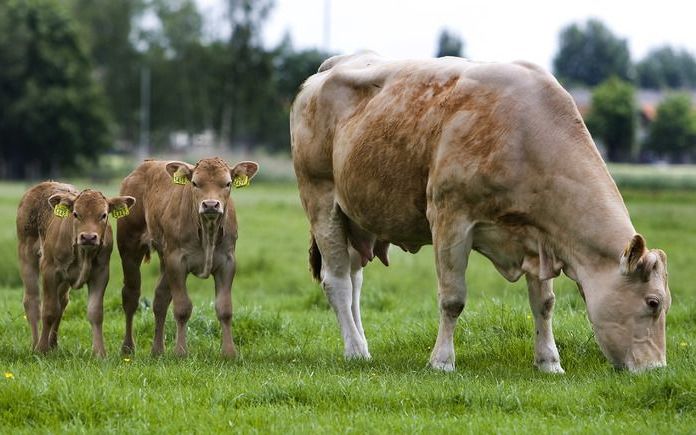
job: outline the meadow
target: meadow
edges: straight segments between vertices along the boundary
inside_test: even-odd
[[[613,369],[598,350],[576,285],[566,278],[557,279],[554,327],[565,375],[539,374],[533,366],[533,325],[524,282],[507,283],[481,255],[473,254],[467,277],[470,297],[455,334],[457,369],[452,373],[439,373],[425,367],[437,332],[436,284],[431,247],[411,256],[392,246],[390,268],[374,262],[366,268],[363,292],[363,319],[373,359],[369,361],[345,361],[337,323],[318,284],[311,280],[307,262],[308,226],[293,182],[259,182],[233,192],[240,226],[237,275],[232,289],[235,306],[233,330],[240,357],[230,362],[220,356],[219,326],[214,314],[212,281],[189,277],[188,284],[195,311],[189,324],[189,357],[175,358],[171,347],[175,326],[170,312],[167,322],[167,352],[160,359],[149,356],[155,322],[150,308],[157,272],[157,258],[143,268],[143,296],[135,323],[137,354],[126,359],[119,354],[124,325],[120,299],[122,276],[117,249],[112,256],[111,279],[106,293],[104,330],[108,356],[103,361],[91,357],[90,327],[86,319],[86,289],[72,291],[61,332],[58,350],[45,356],[30,352],[30,335],[22,307],[22,288],[17,268],[14,220],[17,204],[26,184],[0,184],[0,433],[68,432],[161,433],[195,432],[372,433],[410,432],[497,433],[693,433],[696,429],[696,248],[696,191],[665,184],[659,191],[628,183],[623,193],[635,225],[652,246],[667,251],[673,304],[668,317],[668,368],[635,375]],[[100,186],[106,193],[116,193],[117,183]]]

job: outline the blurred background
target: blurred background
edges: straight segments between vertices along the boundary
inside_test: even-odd
[[[78,177],[109,180],[126,174],[141,158],[158,155],[192,160],[202,156],[253,156],[265,163],[266,177],[290,178],[288,116],[290,104],[301,83],[329,56],[368,48],[390,57],[462,56],[481,61],[531,60],[553,72],[573,96],[601,152],[611,163],[680,164],[681,175],[696,158],[696,39],[693,34],[693,6],[670,0],[642,7],[630,2],[585,2],[569,5],[543,0],[525,2],[481,1],[251,0],[0,0],[0,179],[32,180],[50,177]]]

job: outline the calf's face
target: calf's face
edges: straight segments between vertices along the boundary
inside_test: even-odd
[[[117,217],[125,214],[135,203],[135,198],[128,196],[120,196],[109,199],[99,192],[88,189],[83,191],[77,195],[66,193],[53,194],[48,200],[49,204],[54,210],[55,214],[62,218],[67,219],[72,223],[72,244],[84,249],[88,249],[100,246],[103,241],[103,236],[108,224],[108,213],[114,213]]]
[[[191,194],[200,216],[205,219],[215,219],[225,214],[230,196],[231,187],[245,187],[258,170],[258,164],[250,161],[239,162],[232,168],[220,158],[202,159],[195,165],[177,161],[169,162],[165,168],[176,184],[191,184]]]
[[[634,372],[666,365],[665,319],[671,303],[671,297],[667,281],[666,256],[664,252],[658,249],[646,250],[644,238],[636,234],[621,258],[619,270],[605,278],[605,288],[614,291],[596,291],[587,294],[588,312],[599,345],[606,357],[618,368],[626,368]]]

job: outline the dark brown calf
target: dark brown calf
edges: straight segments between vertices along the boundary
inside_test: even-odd
[[[127,196],[108,199],[99,192],[91,190],[78,191],[71,185],[53,182],[43,182],[26,192],[19,205],[17,216],[18,253],[22,279],[25,287],[24,304],[26,315],[32,334],[32,348],[39,352],[45,352],[57,346],[58,330],[63,313],[68,303],[70,288],[79,289],[87,282],[89,290],[88,318],[92,326],[93,344],[93,353],[98,356],[106,356],[102,332],[103,306],[103,296],[109,277],[109,261],[112,249],[112,231],[108,221],[108,212],[118,215],[127,214],[135,199]],[[42,277],[43,301],[39,295],[39,273]],[[41,336],[38,325],[40,315],[42,320]]]
[[[152,350],[153,356],[164,352],[164,325],[168,306],[172,301],[177,327],[175,354],[186,355],[186,324],[192,313],[192,304],[186,290],[186,277],[190,272],[203,279],[212,274],[215,282],[215,309],[222,328],[222,354],[233,358],[236,354],[230,326],[232,314],[231,288],[235,270],[234,254],[237,235],[236,215],[230,196],[231,186],[244,187],[257,172],[258,166],[255,162],[241,162],[230,168],[221,158],[202,159],[195,166],[182,162],[146,161],[125,178],[121,186],[121,193],[134,196],[143,206],[118,222],[118,245],[124,273],[123,306],[126,318],[126,330],[122,349],[124,353],[132,353],[135,347],[132,331],[132,321],[141,293],[140,265],[152,247],[159,253],[161,273],[155,289],[153,308],[155,318],[155,334]]]

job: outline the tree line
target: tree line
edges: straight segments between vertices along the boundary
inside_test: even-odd
[[[273,0],[226,0],[216,26],[228,31],[212,33],[195,0],[4,0],[0,5],[0,178],[14,178],[56,176],[63,169],[91,165],[104,151],[131,152],[141,144],[148,143],[150,152],[169,147],[171,132],[183,132],[189,139],[199,132],[210,132],[217,142],[236,149],[286,152],[289,148],[288,111],[299,86],[330,53],[317,49],[296,49],[288,35],[275,47],[266,47],[261,40],[261,31],[274,5]],[[683,95],[659,110],[650,134],[643,141],[636,138],[637,113],[634,86],[655,89],[696,88],[696,63],[689,52],[669,47],[658,48],[636,63],[631,61],[626,42],[595,19],[582,24],[572,24],[560,33],[560,48],[554,60],[554,71],[565,86],[596,86],[593,108],[587,123],[606,148],[611,160],[633,159],[645,150],[677,160],[693,155],[696,124],[690,102]],[[465,41],[452,31],[441,32],[434,55],[464,55]]]

